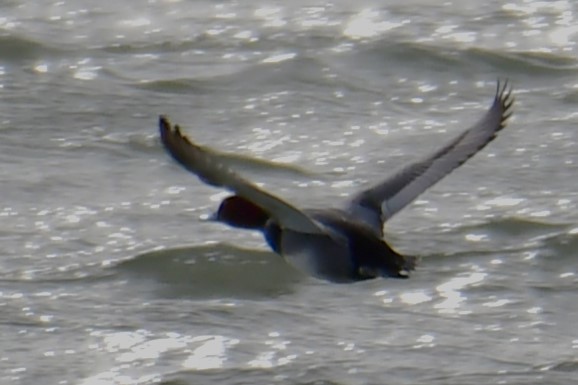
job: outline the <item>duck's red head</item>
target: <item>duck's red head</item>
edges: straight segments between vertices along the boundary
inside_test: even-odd
[[[236,195],[225,198],[222,202],[215,217],[219,221],[234,227],[248,229],[263,229],[269,217],[269,216],[263,209],[244,198]]]

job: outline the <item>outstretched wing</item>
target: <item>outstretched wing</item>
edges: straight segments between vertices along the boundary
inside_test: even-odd
[[[482,149],[498,135],[496,134],[506,126],[506,120],[511,116],[514,99],[511,90],[506,80],[502,86],[498,80],[496,94],[492,105],[483,117],[476,123],[437,151],[421,160],[407,166],[386,180],[356,195],[352,200],[349,208],[351,213],[372,226],[378,233],[382,233],[383,223],[389,219],[430,187],[457,168]]]
[[[303,233],[319,234],[324,233],[319,225],[303,212],[246,180],[225,166],[220,159],[218,154],[205,147],[200,146],[192,142],[182,134],[179,125],[172,126],[167,117],[159,116],[159,128],[162,143],[171,156],[179,163],[206,183],[213,186],[226,188],[233,191],[240,196],[260,207],[285,228],[296,230]]]

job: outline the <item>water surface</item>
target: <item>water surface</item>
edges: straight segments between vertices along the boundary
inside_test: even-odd
[[[571,1],[456,2],[434,3],[426,1],[321,2],[105,1],[82,0],[47,3],[6,1],[0,5],[0,241],[0,384],[120,384],[269,383],[292,384],[570,384],[577,377],[578,319],[576,250],[578,246],[576,126],[578,122],[577,6]],[[225,194],[200,183],[172,162],[159,145],[156,124],[158,114],[167,114],[198,142],[231,153],[231,163],[273,191],[301,206],[331,206],[439,145],[475,121],[491,103],[497,78],[508,78],[515,89],[514,117],[498,139],[470,162],[426,193],[386,226],[386,239],[399,251],[423,256],[422,264],[409,280],[377,280],[351,285],[333,285],[299,274],[268,250],[259,235],[203,221]]]

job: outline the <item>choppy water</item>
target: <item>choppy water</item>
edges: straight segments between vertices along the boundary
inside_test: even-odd
[[[577,222],[578,4],[572,1],[451,2],[405,1],[318,2],[112,1],[77,0],[52,2],[2,1],[0,11],[0,384],[8,384],[298,384],[571,384],[578,376]],[[486,150],[426,194],[387,226],[387,239],[400,251],[424,256],[422,264],[409,281],[379,280],[351,285],[332,285],[300,275],[267,250],[260,236],[202,221],[224,194],[202,184],[172,163],[160,147],[156,131],[157,114],[167,113],[198,141],[232,153],[240,168],[272,190],[301,205],[331,205],[403,163],[430,150],[476,119],[490,103],[497,77],[511,79],[517,100],[511,125]]]

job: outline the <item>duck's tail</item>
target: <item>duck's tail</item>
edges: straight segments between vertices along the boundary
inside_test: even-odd
[[[409,276],[410,272],[415,270],[416,267],[420,260],[420,258],[416,256],[402,256],[403,259],[397,278],[409,278]]]

